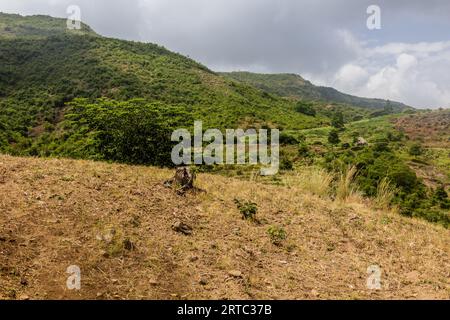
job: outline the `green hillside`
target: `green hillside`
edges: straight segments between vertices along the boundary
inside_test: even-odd
[[[82,22],[80,30],[71,30],[67,29],[66,19],[60,19],[42,15],[28,16],[23,16],[15,14],[6,14],[0,12],[0,36],[3,38],[15,38],[19,37],[38,38],[46,37],[54,35],[67,34],[84,34],[97,35],[90,27],[83,23]]]
[[[362,98],[342,93],[335,89],[329,87],[315,86],[310,82],[295,74],[258,74],[247,72],[233,72],[229,73],[222,73],[223,75],[241,82],[250,84],[265,91],[284,97],[307,100],[315,100],[347,104],[358,107],[373,109],[382,109],[386,107],[388,101],[380,99],[374,99]],[[389,101],[389,104],[395,111],[401,111],[409,107],[401,103]]]
[[[68,103],[76,98],[84,98],[88,104],[101,97],[124,102],[138,97],[151,104],[157,101],[162,109],[175,107],[182,112],[188,113],[192,119],[204,121],[204,126],[223,129],[248,126],[299,129],[314,127],[328,122],[325,117],[313,117],[297,112],[293,102],[267,93],[246,84],[222,77],[197,62],[157,45],[106,38],[97,35],[87,26],[79,32],[65,31],[66,20],[42,16],[24,17],[17,15],[0,14],[0,20],[0,75],[0,151],[16,154],[49,154],[41,146],[39,139],[61,131],[60,124],[64,121]],[[190,120],[186,125],[193,125]]]

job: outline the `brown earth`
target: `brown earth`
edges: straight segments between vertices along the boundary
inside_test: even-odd
[[[450,231],[423,221],[403,217],[396,213],[371,210],[365,202],[351,201],[340,203],[308,194],[303,190],[203,174],[198,175],[197,186],[206,191],[182,196],[164,186],[163,182],[174,174],[170,170],[71,160],[20,158],[0,155],[0,299],[297,299],[450,299]],[[235,198],[250,200],[258,205],[258,223],[242,220],[234,202]],[[369,290],[366,286],[367,270],[372,264],[381,267],[382,290]],[[81,268],[81,290],[68,290],[66,268],[75,264]],[[279,245],[272,244],[267,232],[271,225],[283,227],[288,237]],[[185,235],[171,229],[174,222],[183,222],[192,228],[192,234]]]
[[[395,127],[405,132],[406,135],[412,140],[421,141],[425,147],[431,147],[450,148],[450,109],[430,112],[420,113],[395,119]]]

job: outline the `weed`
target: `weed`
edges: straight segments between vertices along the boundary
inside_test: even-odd
[[[272,243],[276,245],[281,245],[282,241],[284,241],[287,237],[286,231],[281,227],[279,226],[271,226],[267,231]]]
[[[256,219],[256,214],[258,210],[257,205],[257,204],[252,202],[240,200],[238,199],[234,199],[234,201],[237,207],[241,213],[243,219],[248,220],[255,221]]]

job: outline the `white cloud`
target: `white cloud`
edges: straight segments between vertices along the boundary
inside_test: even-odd
[[[450,42],[442,42],[426,43],[422,42],[409,44],[403,43],[392,43],[373,48],[366,48],[355,61],[345,65],[335,74],[327,84],[335,87],[340,90],[362,96],[375,98],[380,97],[403,102],[416,107],[429,108],[450,107],[450,72]]]

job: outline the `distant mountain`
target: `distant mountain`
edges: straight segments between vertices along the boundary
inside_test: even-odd
[[[261,74],[246,72],[233,72],[229,73],[220,73],[223,75],[241,82],[246,83],[271,93],[284,97],[306,100],[315,100],[339,103],[343,103],[359,107],[374,109],[382,109],[389,105],[396,111],[401,111],[410,107],[402,103],[398,102],[376,99],[362,98],[339,92],[338,90],[328,87],[316,86],[298,75],[294,74]]]

